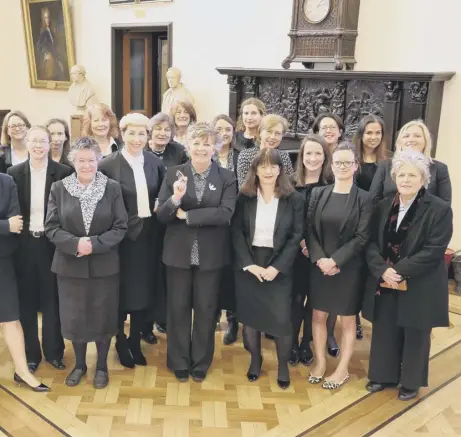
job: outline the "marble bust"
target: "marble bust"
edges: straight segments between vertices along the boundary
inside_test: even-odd
[[[79,65],[76,65],[72,67],[70,74],[72,82],[73,82],[68,91],[69,102],[75,107],[78,114],[83,114],[86,108],[91,105],[99,103],[94,89],[91,83],[86,78],[86,71],[84,67]]]
[[[169,87],[169,88],[165,93],[163,97],[162,106],[162,113],[170,114],[171,109],[176,103],[181,102],[187,102],[193,105],[195,101],[194,97],[191,92],[187,89],[181,81],[181,71],[177,68],[172,67],[168,69],[166,75]]]

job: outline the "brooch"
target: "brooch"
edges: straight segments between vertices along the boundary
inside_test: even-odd
[[[212,191],[215,191],[216,189],[216,187],[210,183],[209,185],[209,189]]]

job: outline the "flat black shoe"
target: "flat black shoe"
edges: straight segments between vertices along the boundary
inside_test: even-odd
[[[109,380],[108,372],[104,370],[101,370],[97,369],[95,373],[95,377],[93,383],[94,388],[97,389],[102,389],[108,386]]]
[[[363,339],[363,329],[361,325],[359,323],[356,327],[356,339],[359,340]]]
[[[130,350],[133,357],[134,364],[137,365],[147,366],[147,361],[145,357],[142,353],[140,343],[140,339],[138,340],[130,338],[127,339],[129,350]]]
[[[59,370],[64,370],[66,367],[62,358],[61,359],[49,360],[45,360],[49,363],[55,368]]]
[[[50,390],[50,388],[42,383],[35,387],[31,386],[27,383],[16,373],[14,373],[14,381],[19,385],[24,384],[32,390],[32,391],[37,392],[49,392]]]
[[[82,369],[74,368],[66,378],[65,383],[68,386],[73,387],[78,385],[81,381],[82,377],[86,375],[87,371],[87,369]]]
[[[418,394],[419,393],[419,389],[412,390],[408,389],[407,389],[402,386],[399,390],[398,399],[403,401],[407,401],[412,399],[416,397]]]
[[[158,343],[158,340],[156,336],[153,332],[150,332],[146,333],[142,333],[141,337],[145,342],[149,344],[154,345]]]
[[[394,388],[399,384],[385,383],[380,383],[369,381],[366,386],[367,391],[373,393],[382,391],[387,388]]]
[[[309,345],[307,349],[300,349],[300,354],[299,352],[301,364],[302,363],[305,366],[310,366],[313,362],[314,358],[312,350]]]
[[[335,358],[339,357],[340,353],[340,348],[336,341],[337,340],[333,337],[328,337],[327,342],[327,346],[328,354],[334,358]]]
[[[30,373],[35,373],[37,370],[40,364],[40,360],[39,362],[29,362],[27,363]]]
[[[285,381],[278,379],[277,378],[277,383],[280,388],[284,390],[285,390],[289,387],[291,382],[290,380],[286,381]]]
[[[194,382],[200,383],[204,381],[206,378],[206,372],[196,370],[191,372],[191,376]]]
[[[263,357],[261,355],[261,362],[259,367],[259,371],[256,375],[256,373],[251,373],[248,369],[247,376],[249,382],[254,382],[259,378],[262,366],[263,361]],[[251,369],[251,364],[250,367]]]
[[[187,382],[189,378],[189,371],[187,370],[176,370],[174,371],[176,379],[180,382]]]
[[[134,368],[135,364],[133,356],[128,346],[127,341],[126,339],[122,340],[117,340],[115,344],[116,351],[117,351],[120,362],[124,367],[130,368]]]
[[[238,329],[239,326],[237,320],[234,318],[230,319],[228,319],[228,326],[224,335],[223,342],[225,345],[229,345],[235,343],[237,339]]]
[[[294,347],[291,351],[290,355],[289,360],[288,359],[289,364],[294,366],[298,364],[300,360],[299,351],[300,350],[296,347]]]
[[[161,334],[166,334],[167,332],[167,327],[166,323],[156,323],[155,325],[158,332],[163,333]]]

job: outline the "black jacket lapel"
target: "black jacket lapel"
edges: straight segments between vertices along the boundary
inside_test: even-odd
[[[276,235],[280,225],[282,219],[286,209],[288,200],[284,196],[279,199],[274,229],[274,247],[275,245],[275,235]]]
[[[321,215],[327,201],[330,196],[334,186],[330,185],[323,190],[320,195],[321,196],[317,204],[315,211],[315,227],[318,239],[321,245],[323,244],[321,224]]]
[[[357,185],[353,184],[350,191],[346,204],[346,208],[343,220],[342,221],[340,228],[340,233],[343,232],[344,228],[349,221],[352,214],[355,213],[354,208],[357,204],[356,202],[358,194],[358,190]]]
[[[248,245],[251,249],[253,242],[255,231],[255,226],[257,207],[257,203],[258,199],[256,195],[255,197],[250,197],[247,203],[247,210],[249,225],[249,238]]]
[[[414,216],[413,219],[410,224],[409,229],[415,225],[421,217],[422,217],[429,206],[431,202],[430,197],[428,192],[426,190],[426,192],[421,200],[418,205]]]
[[[24,164],[23,180],[24,198],[24,203],[25,213],[24,215],[28,218],[26,219],[30,220],[30,213],[31,191],[31,179],[30,166],[30,162],[28,159]]]
[[[51,189],[52,184],[56,181],[56,167],[54,161],[50,160],[48,161],[47,170],[45,188],[44,198],[45,216],[46,216],[48,201]]]
[[[209,174],[207,178],[205,187],[201,203],[208,204],[211,197],[216,194],[221,184],[221,180],[219,176],[219,169],[216,163],[212,162]]]

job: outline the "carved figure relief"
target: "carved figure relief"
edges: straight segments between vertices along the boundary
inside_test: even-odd
[[[428,90],[428,83],[424,82],[411,82],[409,86],[409,87],[411,102],[414,103],[424,104],[426,101]]]

